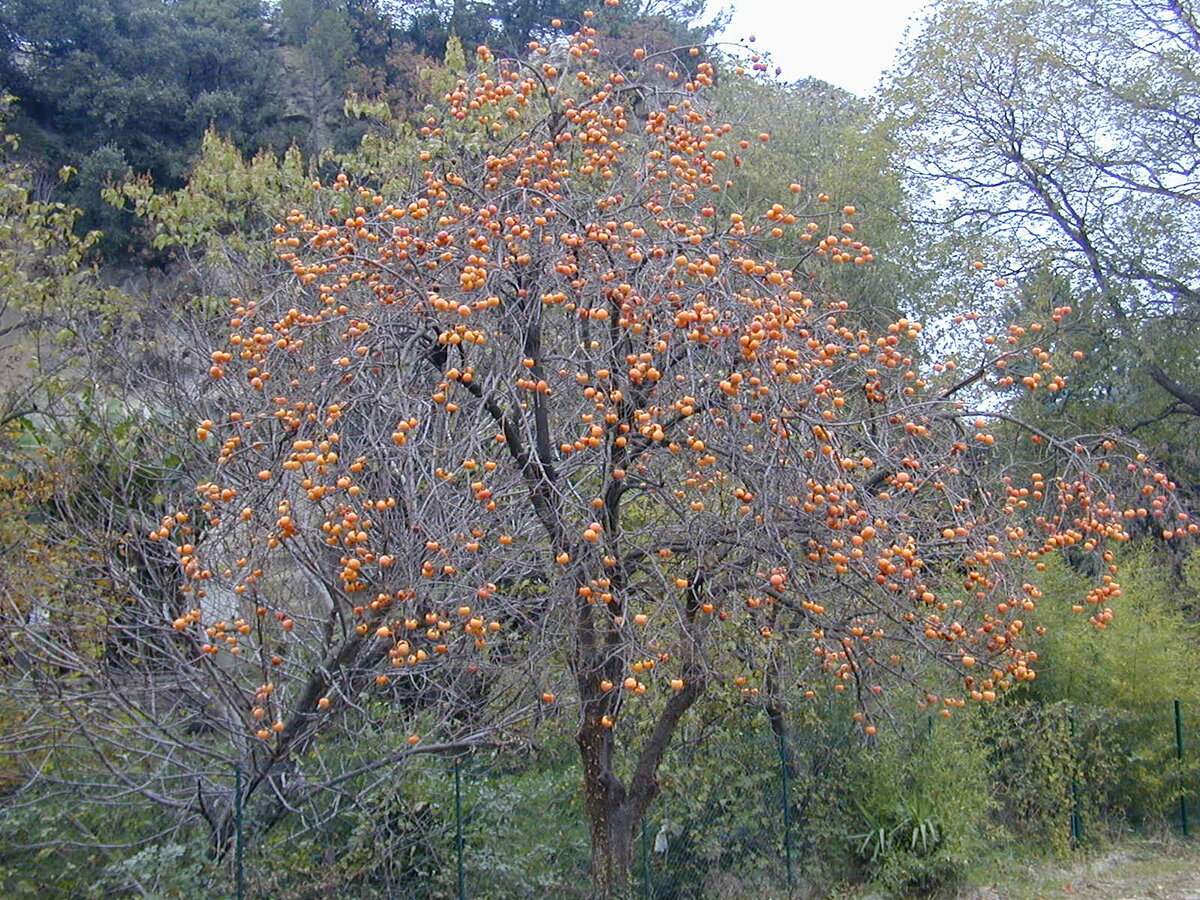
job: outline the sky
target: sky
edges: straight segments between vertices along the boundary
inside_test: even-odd
[[[775,65],[783,67],[782,77],[790,81],[805,77],[816,77],[865,97],[870,93],[883,71],[890,67],[911,17],[927,5],[927,0],[859,0],[851,5],[832,4],[823,0],[710,0],[709,8],[732,7],[735,15],[723,36],[726,41],[746,40],[751,34],[757,39],[752,46],[769,52]]]

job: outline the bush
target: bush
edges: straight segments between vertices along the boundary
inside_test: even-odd
[[[850,772],[850,792],[844,807],[851,829],[842,837],[846,851],[870,879],[886,889],[904,895],[925,896],[955,886],[991,839],[987,818],[995,806],[991,766],[984,737],[984,717],[978,712],[962,712],[950,720],[918,719],[907,728],[882,733],[875,746],[857,756]]]
[[[1114,806],[1111,788],[1119,779],[1126,762],[1117,728],[1100,711],[1062,701],[1056,703],[1018,702],[1005,705],[987,716],[987,734],[1001,807],[1001,820],[1008,831],[1044,852],[1066,853],[1074,843],[1072,817],[1082,838],[1093,841],[1107,837],[1122,817],[1122,809]]]
[[[1174,812],[1183,786],[1200,784],[1200,758],[1188,753],[1182,766],[1175,760],[1174,701],[1181,701],[1187,732],[1200,723],[1200,629],[1186,616],[1200,595],[1200,552],[1178,564],[1148,540],[1118,556],[1121,595],[1112,620],[1101,629],[1088,624],[1070,608],[1087,595],[1086,578],[1061,563],[1050,562],[1042,600],[1030,621],[1048,630],[1035,646],[1041,658],[1038,678],[1026,690],[1028,699],[1046,704],[1067,703],[1074,707],[1077,735],[1073,745],[1079,775],[1094,796],[1092,815],[1103,817],[1109,825],[1163,826]],[[1042,739],[1025,741],[1025,753],[1065,753],[1061,721],[1054,737],[1042,726]]]

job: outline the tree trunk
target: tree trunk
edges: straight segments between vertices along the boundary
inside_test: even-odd
[[[635,835],[643,817],[659,790],[657,771],[680,718],[702,693],[705,680],[701,671],[687,667],[687,672],[693,676],[683,689],[676,691],[667,701],[645,742],[637,753],[627,787],[616,772],[614,731],[602,723],[601,713],[615,703],[614,691],[596,696],[593,702],[585,704],[585,712],[577,737],[584,769],[585,804],[592,845],[592,873],[595,884],[595,897],[608,900],[625,896],[629,885]]]
[[[632,804],[626,802],[602,813],[599,821],[593,819],[590,823],[593,844],[592,853],[592,868],[596,886],[595,896],[604,900],[626,896],[631,879],[635,833],[643,815],[635,810]]]
[[[657,791],[657,781],[641,786],[636,781],[632,790],[626,788],[613,769],[613,730],[605,727],[596,719],[589,717],[580,727],[578,741],[584,765],[585,804],[591,839],[592,857],[592,874],[595,884],[595,897],[607,900],[624,896],[630,880],[635,833],[644,814]]]

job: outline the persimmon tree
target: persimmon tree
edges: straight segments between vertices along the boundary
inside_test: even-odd
[[[1046,554],[1096,555],[1097,584],[1075,606],[1102,629],[1120,592],[1107,547],[1143,518],[1173,537],[1197,530],[1173,506],[1171,482],[1131,449],[1103,436],[1065,436],[1021,425],[989,391],[1059,391],[1053,331],[1067,311],[978,340],[989,354],[978,372],[935,361],[917,323],[901,317],[874,328],[875,311],[821,293],[824,269],[870,265],[874,253],[856,235],[855,212],[794,185],[789,194],[730,211],[723,200],[769,133],[742,135],[706,103],[717,70],[697,47],[607,60],[590,13],[562,52],[534,46],[528,63],[495,59],[488,48],[425,123],[411,191],[381,193],[341,175],[277,226],[277,249],[292,272],[264,295],[233,299],[229,343],[212,351],[213,402],[197,433],[218,448],[211,477],[198,486],[197,507],[163,519],[150,538],[173,544],[186,574],[184,608],[172,627],[237,688],[225,709],[255,740],[266,772],[373,690],[403,713],[448,692],[467,699],[408,737],[414,747],[452,743],[461,720],[492,728],[538,714],[575,727],[598,887],[607,896],[626,879],[636,825],[657,791],[656,773],[688,709],[718,689],[757,695],[770,661],[788,657],[807,697],[831,690],[852,696],[866,739],[909,685],[946,715],[1036,676],[1023,618],[1041,597],[1035,578]],[[940,667],[957,687],[942,698],[924,692],[929,670]]]

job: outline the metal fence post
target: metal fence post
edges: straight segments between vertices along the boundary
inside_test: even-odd
[[[466,900],[464,858],[464,846],[461,787],[460,760],[456,757],[453,764],[455,796],[456,845],[457,863],[457,894],[458,900]]]
[[[1189,837],[1189,826],[1184,778],[1183,759],[1184,749],[1181,701],[1177,699],[1173,701],[1174,711],[1177,766],[1179,774],[1180,786],[1179,806],[1180,810],[1182,833],[1184,837]]]
[[[1076,734],[1074,710],[1068,712],[1069,720],[1069,729],[1070,743],[1072,750],[1071,790],[1072,806],[1070,817],[1071,836],[1073,849],[1080,845],[1082,834],[1082,829],[1077,771],[1075,756],[1075,738]]]
[[[640,839],[640,844],[642,863],[642,895],[645,900],[651,900],[652,892],[652,886],[649,859],[649,850],[646,818],[644,814],[641,820]]]
[[[785,736],[781,728],[777,733],[781,775],[782,799],[782,808],[784,831],[784,841],[787,887],[789,899],[792,895],[794,886],[792,842],[792,827],[790,803],[790,777],[788,751]]]
[[[244,849],[242,780],[242,768],[240,761],[234,763],[235,784],[234,795],[235,847],[235,868],[236,894],[237,900],[244,900],[245,894]]]

